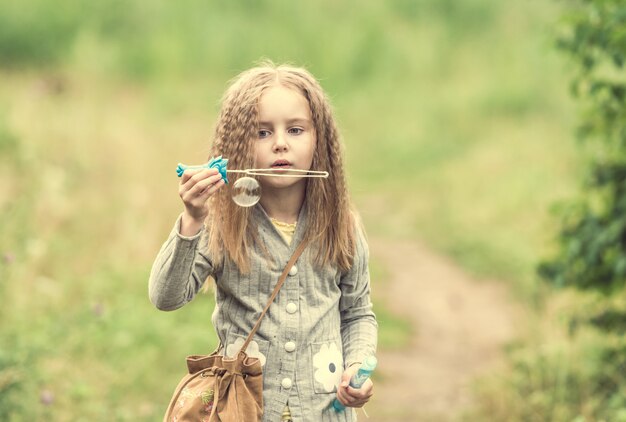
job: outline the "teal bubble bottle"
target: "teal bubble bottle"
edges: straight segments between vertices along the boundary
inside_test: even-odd
[[[361,388],[361,387],[370,376],[376,367],[377,365],[377,359],[373,356],[368,356],[361,365],[356,374],[353,375],[349,382],[350,387],[357,389]],[[334,408],[337,412],[345,410],[345,407],[336,397],[333,403]]]

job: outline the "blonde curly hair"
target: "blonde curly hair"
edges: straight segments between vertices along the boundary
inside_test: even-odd
[[[258,135],[258,106],[260,97],[267,88],[279,85],[295,90],[305,97],[309,105],[317,139],[311,170],[329,171],[328,179],[311,178],[307,182],[305,202],[308,208],[308,224],[304,236],[316,250],[315,261],[319,266],[332,265],[345,272],[352,266],[356,241],[356,216],[352,208],[346,184],[343,157],[343,146],[333,116],[329,100],[317,80],[306,69],[285,65],[279,65],[266,61],[240,74],[232,81],[223,98],[210,152],[211,156],[223,156],[229,159],[228,167],[235,169],[253,168],[255,164],[254,141]],[[235,263],[241,272],[248,273],[250,269],[248,248],[259,241],[256,228],[250,218],[251,208],[238,207],[231,201],[229,189],[221,189],[210,199],[209,214],[206,220],[209,252],[219,266],[227,257]]]

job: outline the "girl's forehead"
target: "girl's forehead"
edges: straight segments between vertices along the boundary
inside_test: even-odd
[[[304,118],[309,119],[311,115],[311,111],[307,100],[303,94],[297,89],[278,84],[269,87],[263,92],[259,99],[259,116],[260,120],[267,118],[276,118],[288,115],[292,118]]]

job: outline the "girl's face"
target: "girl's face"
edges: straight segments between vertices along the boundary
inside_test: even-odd
[[[296,90],[280,85],[275,85],[265,90],[259,101],[259,131],[255,142],[256,168],[290,168],[310,170],[316,145],[316,136],[308,103],[305,97]],[[304,186],[306,179],[302,178],[272,177],[260,177],[261,186],[272,188],[284,188],[300,184]]]

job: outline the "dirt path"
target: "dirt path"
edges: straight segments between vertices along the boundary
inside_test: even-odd
[[[378,351],[379,365],[377,370],[382,379],[377,382],[374,400],[367,408],[370,418],[360,415],[359,419],[373,422],[394,421],[455,421],[471,400],[470,382],[478,375],[492,368],[501,356],[501,347],[512,338],[514,331],[514,308],[507,296],[506,287],[501,283],[474,280],[448,259],[435,254],[418,244],[407,241],[390,241],[370,238],[371,255],[383,263],[390,275],[384,288],[375,292],[375,298],[383,301],[393,313],[409,318],[415,331],[408,349],[399,351]]]

